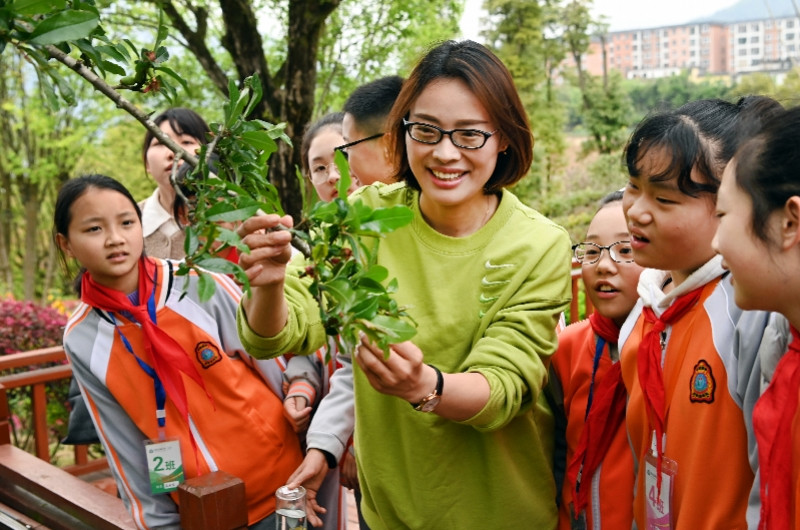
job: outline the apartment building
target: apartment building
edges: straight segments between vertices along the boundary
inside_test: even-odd
[[[594,75],[601,75],[603,71],[603,45],[605,45],[607,69],[619,71],[628,78],[654,78],[675,75],[683,70],[694,70],[700,75],[738,75],[759,71],[785,71],[800,62],[800,17],[784,17],[738,22],[729,24],[709,22],[610,32],[604,39],[594,39],[583,61],[586,71]],[[574,66],[569,58],[565,67]]]

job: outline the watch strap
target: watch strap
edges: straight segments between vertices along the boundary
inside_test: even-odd
[[[416,403],[411,403],[411,406],[416,410],[420,410],[423,405],[429,401],[435,398],[441,397],[443,389],[443,375],[441,371],[436,367],[430,364],[425,363],[429,366],[435,370],[437,378],[436,386],[433,392],[423,398],[420,402]]]

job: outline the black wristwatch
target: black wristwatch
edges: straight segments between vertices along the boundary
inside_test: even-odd
[[[415,410],[423,412],[432,412],[440,402],[443,389],[443,376],[441,371],[433,365],[427,364],[436,371],[437,379],[436,386],[432,393],[424,397],[419,403],[411,404]]]

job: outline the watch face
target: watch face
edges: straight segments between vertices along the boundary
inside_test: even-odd
[[[440,401],[440,396],[434,396],[421,405],[419,410],[423,412],[429,412],[433,411]]]

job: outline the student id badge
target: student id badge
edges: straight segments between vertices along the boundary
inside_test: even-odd
[[[657,485],[657,456],[652,452],[648,452],[645,459],[646,530],[672,530],[672,513],[674,481],[677,471],[677,462],[662,455],[661,487],[659,492]]]
[[[179,439],[172,439],[159,441],[149,440],[145,441],[145,449],[152,494],[168,493],[177,489],[180,484],[184,482],[184,474],[181,456]]]

